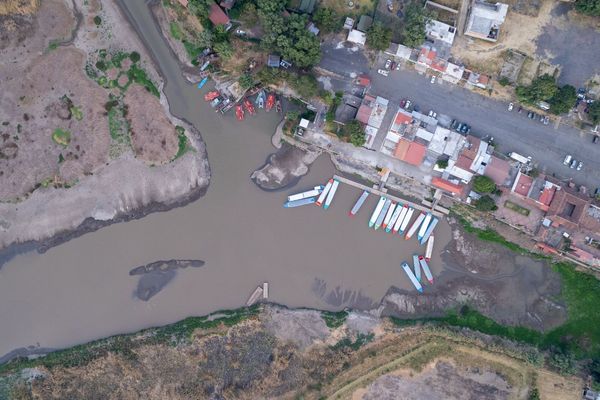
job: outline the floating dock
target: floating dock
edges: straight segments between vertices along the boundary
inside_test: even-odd
[[[379,229],[379,228],[382,224],[386,214],[391,204],[391,200],[390,199],[386,199],[383,208],[376,221],[374,227],[375,230]]]
[[[314,204],[316,201],[316,197],[312,197],[310,198],[306,198],[298,200],[285,202],[283,206],[286,208],[292,208],[310,204]]]
[[[410,221],[415,210],[411,207],[408,211],[400,227],[399,234],[403,234],[407,227]]]
[[[420,244],[422,245],[426,243],[436,226],[439,220],[435,217],[432,217],[432,220],[423,236],[420,240]]]
[[[430,284],[433,284],[433,278],[431,273],[427,262],[423,256],[419,256],[419,261],[425,275]]]
[[[416,278],[413,272],[410,268],[408,264],[404,261],[401,266],[418,292],[422,293],[423,292],[423,288],[419,281]]]
[[[369,192],[365,190],[361,195],[349,213],[350,216],[355,216],[358,212],[364,203],[369,194]]]
[[[262,287],[263,291],[262,293],[263,299],[268,299],[269,291],[269,286],[268,282],[264,282]]]
[[[386,201],[386,197],[385,196],[381,196],[371,217],[369,221],[369,228],[373,227],[375,224],[378,217],[381,212]]]
[[[306,198],[318,196],[320,195],[324,188],[324,186],[320,185],[319,186],[315,186],[313,189],[303,192],[295,194],[288,196],[288,201],[292,201],[299,200]]]
[[[428,239],[426,248],[425,257],[426,261],[430,261],[432,254],[433,247],[434,241],[434,235],[432,234]]]
[[[413,264],[414,272],[415,276],[420,283],[421,281],[421,269],[418,255],[414,254],[413,257]]]
[[[405,206],[398,202],[395,210],[385,230],[387,233],[391,232],[398,220],[403,210],[405,210]]]
[[[328,209],[331,204],[339,185],[339,181],[335,180],[334,180],[330,190],[326,198],[324,205],[324,209]]]
[[[412,237],[419,227],[425,218],[425,212],[421,212],[421,213],[417,218],[405,236],[405,239],[408,240]]]
[[[263,288],[262,286],[258,286],[253,292],[246,303],[246,306],[250,306],[257,302],[263,295]]]
[[[389,224],[393,214],[396,208],[397,204],[398,203],[392,202],[385,216],[382,226],[383,229],[386,229]]]
[[[318,206],[321,206],[325,200],[327,195],[329,192],[333,184],[333,178],[328,181],[320,195],[316,202],[317,207]]]

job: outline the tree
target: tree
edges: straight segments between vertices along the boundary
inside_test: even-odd
[[[341,26],[341,19],[333,9],[324,7],[326,8],[318,8],[313,17],[314,21],[321,31],[325,33],[332,32],[337,32]]]
[[[140,61],[140,54],[138,52],[134,51],[130,53],[129,57],[131,61],[135,63],[139,61]]]
[[[363,146],[366,142],[366,137],[364,131],[359,131],[361,132],[353,132],[350,136],[350,143],[357,147]]]
[[[497,210],[497,207],[493,198],[488,195],[483,195],[480,199],[476,200],[475,204],[475,208],[478,210],[487,212],[489,211],[493,211]]]
[[[343,126],[343,128],[337,134],[343,137],[347,137],[352,144],[358,147],[365,144],[365,135],[363,127],[358,120],[354,120]]]
[[[567,112],[573,108],[577,99],[576,88],[570,85],[566,85],[559,88],[555,95],[548,101],[550,104],[550,112],[554,114],[561,114]]]
[[[488,176],[479,175],[474,178],[473,183],[473,188],[476,192],[481,193],[493,193],[496,189],[496,185]]]
[[[440,169],[444,169],[448,167],[448,160],[446,159],[441,159],[443,160],[438,160],[436,164]]]
[[[589,116],[593,123],[596,124],[600,123],[600,100],[597,100],[592,103],[589,107]]]
[[[600,0],[576,0],[575,5],[576,10],[584,14],[595,16],[600,16]]]
[[[240,19],[248,26],[253,27],[258,21],[258,16],[257,9],[255,3],[247,1],[243,6],[241,11],[241,15]]]
[[[390,45],[392,36],[392,31],[388,28],[384,26],[381,22],[375,22],[367,32],[367,37],[366,44],[370,47],[376,50],[382,51],[387,49]]]
[[[214,44],[214,48],[215,52],[219,54],[219,56],[223,58],[224,59],[228,59],[232,57],[233,53],[233,48],[229,42],[225,41]]]
[[[291,110],[293,111],[288,111],[286,114],[286,119],[292,121],[297,120],[299,117],[299,112],[297,111],[295,111]]]
[[[311,75],[303,75],[299,76],[295,74],[289,74],[288,82],[293,89],[303,98],[308,99],[317,95],[319,91],[318,83],[315,77]]]
[[[545,74],[534,79],[530,86],[517,86],[516,91],[517,95],[522,102],[534,104],[540,101],[548,101],[557,93],[558,89],[554,78],[548,74]]]
[[[247,89],[253,86],[254,82],[252,76],[249,74],[242,74],[238,80],[239,86],[243,89]]]
[[[405,19],[405,24],[402,32],[403,44],[409,47],[415,48],[420,46],[426,39],[425,28],[426,24],[429,19],[429,16],[423,8],[416,3],[412,3],[406,8]]]
[[[528,400],[540,400],[540,397],[539,392],[537,388],[532,388],[529,392]]]
[[[200,19],[207,19],[209,14],[210,7],[214,0],[189,0],[188,8],[192,14],[196,15]]]
[[[209,48],[212,46],[213,42],[214,35],[213,34],[209,29],[204,29],[199,33],[197,34],[195,43],[196,47],[203,48]]]

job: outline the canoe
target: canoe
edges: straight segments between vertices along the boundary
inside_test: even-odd
[[[376,221],[374,227],[375,230],[379,229],[379,228],[382,224],[386,214],[391,204],[391,200],[389,199],[388,198],[384,204],[383,208]]]
[[[321,206],[325,200],[326,197],[333,184],[333,179],[329,179],[329,180],[325,186],[325,187],[318,198],[315,204],[318,206]]]
[[[373,227],[378,217],[381,212],[386,201],[386,198],[383,196],[381,196],[371,217],[369,221],[369,228]]]

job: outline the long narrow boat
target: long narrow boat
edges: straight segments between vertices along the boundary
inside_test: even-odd
[[[339,181],[335,179],[324,203],[324,209],[328,209],[331,204],[339,185]]]
[[[246,109],[251,115],[254,115],[256,112],[254,107],[252,103],[246,98],[245,100],[244,98],[243,104]]]
[[[282,107],[281,102],[278,97],[276,100],[276,109],[277,113],[282,113]]]
[[[292,208],[305,205],[312,204],[316,202],[316,197],[308,197],[310,198],[306,198],[292,201],[287,201],[284,205],[285,208]]]
[[[414,272],[415,276],[420,283],[421,281],[421,268],[419,260],[419,256],[416,254],[414,254],[413,257],[413,264]]]
[[[407,227],[410,221],[415,210],[411,207],[409,207],[409,209],[401,226],[399,232],[400,235],[403,234]]]
[[[315,186],[313,189],[303,192],[291,195],[288,196],[287,200],[289,201],[293,201],[311,197],[314,197],[320,195],[320,194],[324,188],[324,186],[320,185],[319,186]]]
[[[384,204],[383,208],[376,221],[374,227],[375,230],[379,229],[379,228],[382,224],[386,214],[391,204],[391,200],[386,198],[386,202]]]
[[[432,234],[428,239],[426,248],[425,257],[426,261],[430,261],[432,254],[433,247],[434,243],[434,235]]]
[[[425,213],[423,212],[422,211],[413,224],[410,228],[405,236],[405,239],[408,240],[412,237],[419,227],[425,218]]]
[[[371,217],[368,224],[369,228],[373,227],[378,217],[381,212],[386,201],[386,198],[383,196],[381,196]]]
[[[266,111],[268,112],[272,109],[275,104],[275,96],[273,93],[269,93],[268,97],[267,95],[266,107]]]
[[[432,217],[432,214],[428,212],[426,216],[419,229],[417,237],[420,242],[422,238],[423,238],[431,221]]]
[[[433,284],[433,277],[431,273],[430,269],[427,262],[423,256],[419,256],[419,261],[425,275],[430,284]]]
[[[204,96],[205,101],[209,102],[213,100],[219,96],[221,92],[217,91],[211,91],[207,93]]]
[[[361,195],[349,213],[350,216],[355,216],[364,203],[369,194],[369,193],[366,189]]]
[[[235,106],[236,108],[236,117],[239,121],[243,121],[244,119],[244,111],[242,107],[243,106],[239,104]]]
[[[321,206],[325,200],[326,197],[333,184],[333,178],[331,178],[327,183],[325,186],[325,187],[318,198],[315,204],[318,206]]]
[[[404,206],[400,203],[398,203],[390,220],[385,230],[387,233],[391,232],[395,225],[402,211],[404,210],[405,206]]]
[[[419,281],[416,278],[413,272],[409,266],[408,263],[404,262],[401,265],[407,275],[417,290],[417,291],[421,293],[423,292],[423,288]]]
[[[396,208],[397,204],[398,203],[392,202],[387,212],[383,221],[382,228],[385,229],[386,229],[389,224],[393,214]]]
[[[409,209],[409,207],[405,204],[402,208],[401,212],[393,227],[393,233],[397,233],[400,229],[401,225],[405,218]]]
[[[259,91],[255,101],[255,103],[258,107],[259,108],[264,108],[265,97],[265,93],[262,89],[261,91]]]
[[[197,88],[200,89],[207,83],[208,79],[208,77],[205,77],[198,83]]]
[[[420,240],[420,244],[422,245],[426,243],[436,226],[439,221],[437,217],[433,217],[431,222],[427,228],[426,232]]]

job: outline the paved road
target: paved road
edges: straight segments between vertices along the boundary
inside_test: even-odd
[[[556,130],[552,124],[548,125],[528,119],[525,110],[521,115],[515,111],[508,112],[506,103],[490,99],[468,90],[445,82],[432,84],[429,77],[421,75],[412,70],[394,71],[387,77],[380,76],[374,68],[370,73],[372,80],[371,92],[389,99],[391,103],[399,104],[400,99],[408,98],[420,106],[422,112],[427,112],[431,109],[465,122],[472,126],[472,134],[479,136],[493,136],[497,146],[497,150],[505,153],[515,151],[526,156],[531,155],[541,170],[549,174],[555,173],[558,178],[573,178],[574,182],[585,185],[592,190],[600,186],[600,143],[593,145],[591,135],[567,126],[562,125]],[[583,161],[584,167],[580,172],[564,166],[562,162],[566,154],[571,154],[575,159]]]

